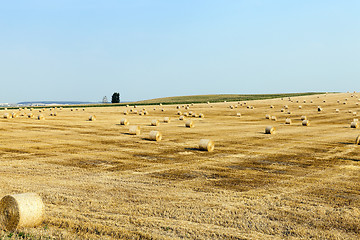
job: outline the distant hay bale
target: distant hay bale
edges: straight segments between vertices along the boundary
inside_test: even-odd
[[[149,113],[149,112],[145,110],[146,111],[143,111],[144,116],[145,115],[148,115]]]
[[[234,105],[235,108],[238,108],[238,105]]]
[[[344,102],[342,103],[345,105],[348,103]]]
[[[28,118],[33,118],[33,113],[29,113],[27,114]]]
[[[180,106],[175,107],[178,109],[180,109]]]
[[[254,109],[254,106],[250,106],[250,109]]]
[[[137,108],[137,105],[134,105],[133,108]]]
[[[149,134],[149,140],[156,141],[161,141],[162,139],[162,134],[158,131],[151,131]]]
[[[71,108],[70,111],[73,111],[73,108]]]
[[[182,114],[179,118],[179,120],[185,120],[185,116],[183,115]]]
[[[357,112],[353,112],[353,116],[356,116],[357,114]]]
[[[321,112],[322,110],[322,108],[320,107],[318,107],[318,112]]]
[[[237,113],[237,117],[241,117],[241,113]]]
[[[228,106],[231,108],[229,109],[234,109],[234,106],[232,105]]]
[[[161,109],[162,112],[165,112],[165,109]]]
[[[275,116],[271,116],[271,120],[273,121],[277,121],[277,117]]]
[[[95,121],[96,120],[96,116],[95,115],[91,115],[90,117],[89,115],[89,121]]]
[[[275,132],[275,128],[271,126],[267,126],[265,129],[265,133],[268,134],[274,134]]]
[[[44,120],[46,118],[42,115],[44,114],[39,114],[37,118],[39,120]]]
[[[125,125],[125,126],[129,125],[129,121],[125,118],[123,118],[122,120],[121,118],[120,125]]]
[[[24,193],[18,194],[8,195],[2,198],[0,202],[0,223],[6,230],[11,231],[15,231],[16,229],[28,227],[35,227],[39,225],[43,222],[45,213],[45,207],[43,202],[41,198],[38,194],[34,193]]]
[[[208,102],[207,100],[207,104],[210,104],[209,100]]]
[[[303,126],[310,126],[310,124],[309,120],[303,120],[302,123]]]
[[[35,109],[31,108],[30,107],[30,111],[33,111]]]
[[[203,113],[200,113],[198,117],[200,118],[204,118],[205,117]]]
[[[292,122],[290,118],[286,118],[285,123],[285,124],[289,124],[289,126]]]
[[[288,111],[287,114],[291,114],[291,111]]]
[[[306,100],[303,100],[303,103],[306,103]]]
[[[355,122],[351,122],[351,128],[359,128],[359,122],[357,121],[353,121]]]
[[[273,104],[272,106],[271,104],[270,108],[274,108]]]
[[[213,141],[209,139],[201,139],[199,143],[199,149],[203,151],[205,151],[212,152],[214,149],[215,145]]]
[[[159,106],[162,106],[162,103],[160,103]]]
[[[352,113],[352,110],[348,110],[348,113]]]
[[[360,135],[358,135],[355,141],[356,146],[357,145],[360,145]]]
[[[139,114],[141,116],[145,115],[144,114],[143,111],[140,111]]]
[[[165,123],[169,123],[171,121],[169,117],[164,117],[163,122]]]
[[[189,116],[189,115],[186,111],[183,115],[186,117]]]
[[[85,108],[81,109],[84,111],[85,111]]]
[[[18,117],[18,113],[14,112],[12,112],[11,116],[12,114],[12,118],[17,118]]]
[[[189,116],[192,116],[193,114],[192,110],[191,112],[190,110],[188,113]]]
[[[302,117],[301,115],[301,120],[307,120],[307,118],[304,114]]]
[[[126,106],[127,107],[129,107],[128,103]]]
[[[187,106],[184,108],[187,110],[190,108]]]
[[[194,124],[192,120],[188,120],[187,122],[186,120],[185,126],[188,128],[193,128],[194,126]]]
[[[3,118],[8,119],[13,118],[11,117],[13,116],[8,113],[4,113]]]
[[[281,111],[282,112],[284,112],[286,110],[282,108]]]
[[[151,126],[158,126],[159,124],[159,120],[155,119],[154,118],[151,122]]]
[[[266,119],[270,119],[272,117],[268,114],[266,114],[265,117]]]
[[[128,111],[126,109],[123,113],[124,115],[128,115]]]
[[[310,103],[313,103],[313,100],[311,100]]]
[[[325,101],[327,100],[323,100],[323,103],[327,102]]]
[[[6,111],[9,109],[5,108],[3,109]]]
[[[338,113],[340,112],[339,109],[336,109],[335,112]]]
[[[140,135],[141,131],[140,126],[130,126],[129,129],[129,134],[132,135]]]
[[[337,100],[337,103],[340,103],[340,100]]]
[[[287,109],[289,108],[288,105],[285,105],[284,108]]]
[[[192,117],[196,117],[195,118],[199,116],[195,113],[194,114],[193,112]]]
[[[179,111],[178,110],[177,115],[182,115],[182,113],[183,112]]]
[[[139,112],[137,110],[133,110],[133,114],[137,114]]]
[[[302,106],[301,105],[297,108],[302,109]]]

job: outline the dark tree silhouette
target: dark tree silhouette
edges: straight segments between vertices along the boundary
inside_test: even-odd
[[[112,101],[110,102],[115,103],[120,103],[120,94],[116,92],[114,92],[112,96]]]

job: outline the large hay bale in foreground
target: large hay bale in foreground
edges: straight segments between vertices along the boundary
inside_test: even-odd
[[[208,139],[201,139],[199,143],[199,149],[205,151],[212,152],[214,150],[214,146],[215,146],[213,141]]]
[[[149,134],[149,140],[156,141],[161,141],[162,139],[162,134],[158,131],[151,131]]]
[[[268,134],[274,134],[275,132],[275,128],[271,126],[267,126],[265,129],[265,133]]]
[[[188,120],[185,124],[186,127],[189,128],[195,127],[194,126],[194,124],[192,120]]]
[[[358,121],[355,121],[351,122],[351,128],[359,128],[359,122]]]
[[[8,195],[2,198],[0,202],[0,225],[9,231],[13,231],[19,228],[28,227],[34,227],[40,225],[43,221],[45,213],[45,207],[41,198],[38,194],[34,193],[25,193],[19,194]]]
[[[130,126],[129,129],[129,134],[132,135],[140,135],[141,131],[140,126]]]
[[[310,126],[310,121],[308,120],[303,120],[302,123],[303,126]]]
[[[360,145],[360,135],[358,136],[357,137],[355,143],[355,144]]]
[[[159,124],[159,120],[155,119],[151,121],[151,126],[158,126]]]
[[[129,121],[125,118],[123,118],[122,120],[121,118],[120,125],[125,125],[125,126],[129,125]]]

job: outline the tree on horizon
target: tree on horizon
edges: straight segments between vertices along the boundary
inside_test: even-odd
[[[118,92],[114,92],[112,96],[112,101],[110,102],[115,103],[120,103],[120,94]]]

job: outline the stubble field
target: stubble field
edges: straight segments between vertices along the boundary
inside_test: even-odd
[[[53,110],[46,109],[43,113],[45,120],[28,118],[29,109],[20,111],[26,115],[11,119],[3,119],[3,114],[14,110],[0,111],[0,198],[8,194],[27,192],[37,192],[42,198],[46,207],[46,219],[40,227],[20,230],[13,234],[2,230],[2,237],[20,238],[24,235],[31,239],[247,239],[360,239],[360,145],[355,145],[355,139],[360,133],[359,129],[350,128],[350,124],[356,116],[348,110],[359,113],[360,94],[341,93],[297,97],[278,99],[206,104],[195,104],[188,109],[175,109],[177,105],[155,106],[137,106],[137,112],[145,108],[149,114],[142,116],[132,113],[124,116],[123,111],[134,107],[106,107],[56,110],[58,116],[49,116]],[[204,113],[204,118],[187,117],[195,122],[195,128],[187,128],[176,113],[180,110],[184,112]],[[215,141],[215,150],[211,152],[198,151],[198,143],[203,137]],[[139,125],[143,131],[140,136],[128,135],[129,126],[120,125],[121,118],[127,118],[131,125]],[[159,130],[163,135],[163,140],[159,142],[150,141],[146,138],[151,130]],[[276,134],[263,134],[267,125],[276,127]],[[306,115],[310,121],[310,126],[301,126],[301,115]],[[265,119],[266,114],[277,116],[277,122]],[[149,125],[154,118],[160,120],[160,126]],[[171,123],[162,123],[163,117],[171,117]],[[97,121],[88,121],[89,115],[96,115]],[[292,119],[292,125],[284,124],[287,117]],[[279,111],[286,105],[290,108],[283,112]],[[318,106],[322,106],[323,112],[316,111]],[[34,109],[35,116],[41,113]]]

